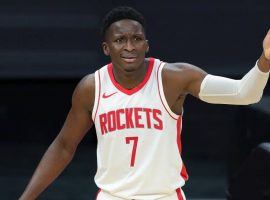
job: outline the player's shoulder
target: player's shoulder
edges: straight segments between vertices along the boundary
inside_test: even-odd
[[[99,68],[94,72],[86,75],[81,79],[77,87],[79,87],[81,89],[86,90],[84,89],[94,91],[95,89],[95,82],[98,81],[94,79],[97,79],[95,78],[100,79],[94,75],[97,74],[95,73],[102,74],[106,71],[108,70],[108,66],[112,63],[109,63]]]
[[[179,79],[181,77],[185,77],[193,70],[194,66],[190,64],[186,63],[179,62],[177,63],[167,63],[167,61],[164,65],[162,72],[162,76],[164,80],[168,79],[168,81],[170,80],[175,81],[175,79]],[[181,79],[182,81],[182,78]]]
[[[182,62],[172,63],[168,63],[166,62],[164,66],[164,70],[170,72],[182,72],[195,71],[199,69],[199,68],[194,65],[193,65],[189,63]]]
[[[200,79],[205,76],[206,72],[199,68],[194,65],[188,63],[182,62],[179,62],[175,63],[165,63],[165,64],[162,71],[162,79],[164,84],[170,87],[174,87],[176,84],[178,89],[179,86],[180,87],[184,88],[192,82],[196,80]]]
[[[73,104],[77,104],[77,103],[85,105],[91,110],[91,109],[93,105],[95,93],[95,77],[94,73],[84,76],[81,80],[80,80],[75,89],[72,96],[72,100]]]
[[[166,77],[166,75],[171,76],[183,76],[187,78],[187,77],[198,76],[196,75],[206,74],[206,72],[200,68],[192,64],[183,62],[179,62],[175,63],[165,63],[163,73]]]
[[[93,73],[89,74],[88,74],[83,77],[78,84],[76,88],[77,90],[77,88],[81,90],[91,90],[95,88],[95,74]]]

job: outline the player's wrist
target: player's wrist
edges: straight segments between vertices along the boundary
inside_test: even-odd
[[[257,64],[259,68],[262,72],[269,72],[270,68],[270,58],[267,58],[264,52],[263,52],[260,57],[257,63]]]

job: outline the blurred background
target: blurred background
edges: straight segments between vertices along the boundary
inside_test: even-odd
[[[132,6],[144,14],[147,22],[147,36],[150,46],[149,56],[158,58],[167,62],[188,62],[200,67],[209,73],[240,79],[255,63],[262,51],[262,41],[270,25],[270,0],[241,0],[235,1],[221,0],[217,1],[207,0],[151,1],[133,0],[119,1],[90,0],[64,1],[0,0],[0,192],[0,199],[17,199],[24,189],[43,154],[62,126],[71,104],[71,95],[76,85],[82,77],[94,71],[109,61],[101,51],[101,38],[99,32],[103,16],[112,8],[119,5]],[[186,99],[182,134],[183,148],[183,156],[190,178],[183,189],[189,199],[227,199],[230,185],[253,149],[261,143],[270,141],[270,93],[268,84],[265,90],[263,99],[260,103],[250,106],[211,105],[201,102],[191,96]],[[93,128],[82,141],[72,162],[63,173],[39,198],[53,200],[95,199],[97,189],[93,180],[96,169],[96,136]]]

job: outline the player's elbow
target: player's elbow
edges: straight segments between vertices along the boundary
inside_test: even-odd
[[[239,94],[239,103],[242,105],[248,105],[257,103],[261,100],[262,96],[262,94],[259,94],[250,93],[246,94]]]
[[[258,96],[260,95],[253,97],[253,99],[252,99],[250,104],[254,104],[259,102],[261,100],[262,96],[263,95]]]

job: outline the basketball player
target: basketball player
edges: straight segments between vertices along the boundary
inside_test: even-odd
[[[182,188],[188,176],[181,158],[181,148],[182,110],[184,99],[188,93],[206,102],[218,104],[230,104],[245,105],[254,103],[260,100],[269,75],[270,63],[270,30],[263,41],[263,52],[253,68],[240,80],[234,80],[208,74],[204,71],[190,64],[182,63],[167,63],[155,58],[144,58],[150,47],[146,39],[144,19],[142,15],[132,8],[124,7],[118,7],[109,12],[104,19],[103,32],[104,40],[102,47],[105,54],[111,58],[111,63],[82,79],[76,88],[72,98],[72,105],[62,129],[41,160],[30,182],[19,200],[29,200],[36,199],[41,192],[61,173],[71,160],[79,143],[91,126],[95,124],[98,141],[97,150],[97,172],[95,176],[95,181],[100,190],[97,196],[97,200],[123,200],[127,199],[150,200],[156,199],[163,200],[184,200],[185,198]]]

